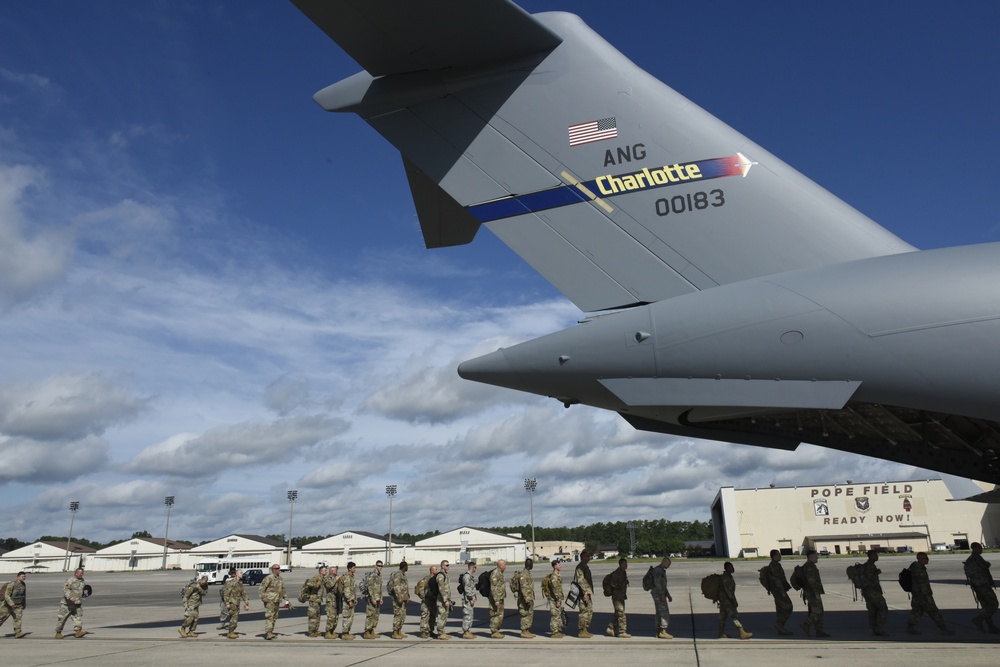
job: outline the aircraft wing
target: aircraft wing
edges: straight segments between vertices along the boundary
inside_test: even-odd
[[[401,152],[428,248],[468,242],[484,224],[585,312],[645,303],[774,273],[914,250],[904,242],[630,62],[572,14],[554,13],[530,15],[506,0],[362,0],[293,0],[298,7],[367,70],[318,92],[314,98],[327,110],[357,112]]]

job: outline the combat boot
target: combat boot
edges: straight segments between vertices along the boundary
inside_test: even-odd
[[[908,634],[915,635],[920,635],[921,633],[922,632],[916,630],[914,626],[910,625],[907,625],[906,633]]]
[[[822,630],[821,628],[817,627],[816,632],[816,637],[821,638],[828,638],[832,636],[828,633]]]
[[[442,640],[450,640],[451,636],[449,634],[445,633],[440,633],[437,637],[437,639]]]
[[[374,639],[375,635],[370,630],[366,630],[362,635],[363,639]]]
[[[940,634],[943,636],[950,636],[955,634],[955,632],[949,628],[945,627],[940,630]]]
[[[89,632],[81,629],[74,632],[74,636],[77,638],[81,638],[86,635],[90,633]],[[189,632],[189,636],[194,636],[194,634]]]
[[[620,638],[630,638],[632,637],[629,633],[625,632],[620,632],[617,636]]]
[[[430,636],[431,635],[427,632],[421,632],[420,634],[420,638],[424,639],[428,639]]]
[[[593,637],[593,634],[589,632],[589,631],[585,629],[581,629],[578,634],[578,638],[589,638]]]
[[[562,632],[558,632],[550,635],[550,638],[556,639],[560,638],[564,638],[565,636]]]
[[[475,635],[474,635],[469,631],[464,631],[462,637],[464,639],[475,639]]]
[[[501,639],[505,636],[504,635],[498,631],[491,634],[491,638],[497,639]]]
[[[239,639],[239,635],[233,632],[229,632],[226,634],[226,638],[231,639]]]
[[[324,634],[324,638],[329,639],[339,639],[339,634],[331,632],[327,632]]]
[[[752,633],[748,632],[742,627],[738,628],[740,640],[744,640],[748,639],[752,637]]]
[[[613,626],[609,626],[606,630],[606,635],[613,637],[617,636],[616,635],[615,630],[614,632]]]
[[[319,632],[317,631],[312,631],[307,634],[308,637],[312,638],[316,638],[320,636]]]
[[[350,633],[343,633],[341,636],[341,640],[353,640],[357,637],[356,636]]]
[[[800,626],[803,630],[807,637],[810,635],[810,625],[808,621],[804,621]]]
[[[778,634],[782,636],[788,636],[793,634],[793,632],[789,630],[782,625],[775,623],[774,627]]]
[[[674,637],[667,632],[666,629],[661,628],[658,632],[657,634],[657,638],[666,639],[673,639]]]
[[[724,628],[725,628],[724,622],[719,622],[719,630],[718,639],[727,639],[730,637],[726,633]]]
[[[64,636],[60,633],[62,632],[56,632],[54,638],[57,639],[62,639],[63,637]]]
[[[276,637],[275,636],[272,632],[267,632],[265,636],[265,640],[272,640]]]
[[[973,624],[977,627],[980,632],[986,632],[986,629],[984,625],[984,619],[981,617],[976,617],[972,619]]]
[[[185,628],[183,627],[184,626],[180,627],[178,631],[181,637],[183,638],[187,638],[188,634]]]
[[[15,639],[19,639],[25,637],[27,633],[25,633],[21,631],[17,631],[15,634]]]
[[[535,634],[534,636],[530,631],[525,630],[520,633],[520,637],[524,639],[529,639],[534,638]]]

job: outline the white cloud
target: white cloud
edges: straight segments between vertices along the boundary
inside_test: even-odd
[[[108,462],[109,444],[104,439],[90,436],[75,440],[56,442],[0,435],[0,458],[4,463],[0,468],[0,485],[15,482],[24,484],[41,485],[66,482],[98,471],[104,468]]]

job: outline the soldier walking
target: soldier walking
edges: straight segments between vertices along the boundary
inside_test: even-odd
[[[736,584],[733,575],[734,567],[731,562],[726,562],[720,583],[718,604],[720,609],[719,624],[719,639],[730,638],[725,632],[725,626],[727,619],[731,617],[738,631],[740,640],[748,639],[753,636],[743,626],[738,614],[738,603],[735,593]]]
[[[368,575],[368,580],[367,589],[365,592],[367,597],[364,639],[373,639],[378,638],[377,628],[382,600],[382,576],[383,562],[379,559],[375,565],[375,570]]]
[[[803,573],[805,581],[803,588],[803,598],[807,605],[808,613],[807,620],[803,622],[801,626],[806,635],[810,635],[810,628],[815,627],[815,635],[819,638],[831,636],[823,630],[824,616],[824,609],[821,596],[825,593],[817,566],[818,554],[815,550],[809,550],[807,554],[807,561],[803,566]]]
[[[453,604],[451,598],[448,572],[450,565],[449,561],[443,560],[440,565],[439,571],[435,576],[431,587],[434,591],[436,607],[436,631],[437,639],[442,640],[448,640],[452,638],[446,633],[446,627],[448,616]]]
[[[184,638],[196,638],[196,631],[200,615],[200,607],[204,598],[207,594],[208,590],[208,579],[207,575],[203,575],[198,581],[191,584],[185,591],[182,598],[185,614],[184,620],[179,630],[180,636]]]
[[[564,599],[561,575],[562,562],[556,559],[551,562],[552,572],[542,580],[542,591],[548,602],[550,610],[550,638],[564,638],[564,616],[562,605]]]
[[[993,617],[998,608],[998,600],[994,587],[994,582],[989,569],[992,565],[982,557],[982,545],[975,541],[971,546],[972,554],[964,563],[965,572],[976,599],[981,606],[981,613],[971,620],[980,631],[986,632],[985,623],[988,627],[990,632],[995,634],[1000,633],[1000,629],[994,624]]]
[[[391,575],[387,588],[387,592],[392,600],[393,608],[393,630],[390,638],[401,639],[406,636],[402,633],[402,628],[406,615],[406,605],[410,598],[406,573],[408,569],[408,563],[401,561],[398,570]]]
[[[779,550],[775,549],[770,551],[771,562],[767,566],[766,572],[767,590],[774,600],[776,612],[776,622],[774,626],[779,635],[787,636],[794,634],[784,626],[794,610],[788,592],[792,588],[787,580],[781,562],[781,554]]]
[[[505,637],[500,631],[504,615],[504,602],[506,594],[505,579],[504,572],[506,568],[506,562],[503,558],[497,561],[497,566],[492,572],[490,576],[490,584],[489,607],[491,638],[498,639]]]
[[[280,607],[288,599],[284,581],[280,578],[280,568],[279,564],[273,564],[270,569],[270,574],[263,579],[259,587],[259,596],[265,607],[265,640],[274,640],[274,629]]]
[[[631,635],[627,633],[627,619],[625,609],[625,602],[627,598],[627,588],[629,584],[627,574],[628,560],[622,557],[619,561],[619,567],[610,574],[611,597],[614,610],[613,618],[606,631],[606,635],[629,639]]]
[[[475,563],[469,562],[467,572],[460,575],[459,592],[462,596],[463,608],[462,631],[463,631],[462,638],[467,639],[473,639],[476,637],[471,633],[471,629],[474,618],[474,608],[477,598],[476,582],[475,573],[478,567]]]
[[[938,627],[942,635],[953,635],[954,631],[950,630],[946,625],[934,599],[926,567],[929,559],[926,553],[921,552],[916,555],[916,561],[909,566],[912,580],[912,588],[911,611],[907,623],[906,633],[917,635],[921,634],[915,627],[921,616],[926,613]]]
[[[228,617],[228,631],[226,635],[227,639],[238,639],[239,635],[236,632],[240,611],[240,603],[243,603],[245,612],[249,610],[249,599],[241,579],[243,570],[235,570],[234,574],[225,583],[222,590],[222,603]]]
[[[534,603],[534,597],[533,580],[531,574],[533,567],[533,562],[530,558],[525,561],[524,568],[513,575],[509,584],[511,591],[514,595],[520,617],[521,637],[528,639],[536,637],[530,630],[533,623]]]
[[[884,627],[888,613],[888,608],[879,579],[881,571],[876,565],[880,555],[874,550],[869,550],[867,554],[868,560],[861,566],[860,573],[861,592],[867,607],[869,619],[869,624],[875,636],[889,636]]]
[[[27,635],[22,630],[22,621],[23,611],[26,606],[26,572],[22,571],[17,574],[16,579],[8,583],[3,598],[0,602],[0,627],[10,616],[14,617],[13,626],[16,640]]]
[[[347,563],[347,573],[341,577],[338,583],[338,589],[341,595],[343,602],[343,609],[342,614],[343,620],[341,640],[354,640],[356,637],[351,632],[356,607],[358,600],[357,584],[355,579],[356,565],[353,561]]]
[[[74,626],[74,636],[80,638],[89,633],[82,629],[82,608],[83,600],[86,596],[84,591],[85,585],[83,568],[76,568],[73,576],[64,583],[63,594],[60,604],[60,609],[57,617],[55,639],[63,639],[62,630],[67,619],[72,617]]]
[[[430,582],[436,575],[438,571],[438,565],[430,565],[428,574],[417,582],[414,591],[420,602],[420,608],[421,612],[419,629],[421,638],[426,639],[430,637],[430,633],[434,627],[436,611],[435,602],[430,590]]]
[[[338,591],[338,584],[340,577],[338,573],[339,565],[334,565],[329,567],[327,574],[324,578],[325,600],[325,609],[327,618],[326,629],[324,636],[325,639],[336,639],[340,637],[335,631],[342,608],[342,598]]]
[[[580,588],[578,627],[578,638],[589,638],[593,636],[588,630],[593,616],[593,599],[594,587],[592,575],[588,564],[591,557],[590,551],[585,550],[580,553],[580,562],[576,567],[574,580]]]
[[[657,638],[668,639],[674,638],[667,632],[670,620],[669,603],[673,601],[668,588],[668,579],[666,570],[671,566],[672,562],[669,557],[664,557],[659,565],[653,568],[653,587],[650,591],[653,600],[657,623]]]
[[[320,566],[316,575],[307,580],[304,584],[300,596],[300,601],[307,603],[307,636],[316,638],[320,636],[319,628],[321,621],[322,607],[325,595],[325,582],[328,570],[326,566]]]

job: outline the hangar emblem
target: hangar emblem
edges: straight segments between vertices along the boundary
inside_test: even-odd
[[[855,505],[856,509],[859,513],[863,513],[867,512],[870,508],[870,504],[868,496],[863,496],[855,498]]]

